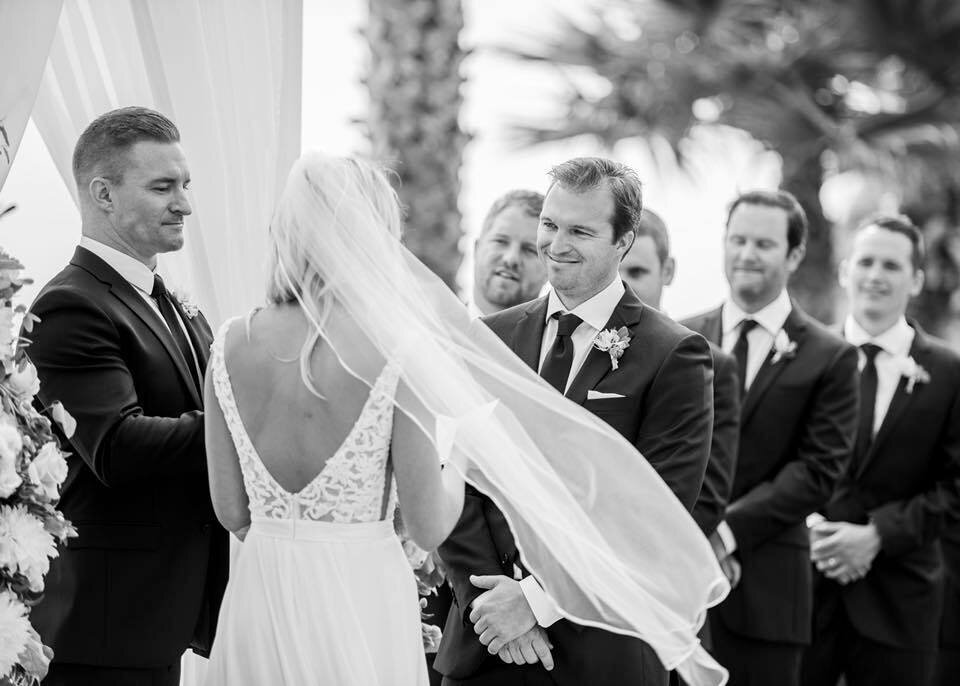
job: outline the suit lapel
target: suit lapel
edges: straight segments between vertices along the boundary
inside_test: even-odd
[[[172,362],[181,376],[196,406],[202,408],[202,401],[197,387],[183,357],[165,323],[136,291],[133,286],[100,258],[83,248],[78,247],[71,263],[91,273],[97,278],[110,286],[110,292],[138,317],[163,346]]]
[[[547,297],[543,297],[531,303],[530,307],[526,308],[520,317],[517,323],[511,345],[513,350],[534,372],[538,371],[542,340],[546,322]]]
[[[758,405],[760,400],[771,385],[790,362],[788,358],[779,359],[775,364],[773,360],[775,352],[772,346],[770,351],[760,368],[747,393],[744,401],[741,419],[741,423],[746,423]],[[784,323],[783,329],[791,341],[796,342],[798,350],[802,344],[802,340],[805,335],[806,324],[794,306]]]
[[[601,351],[592,346],[582,366],[565,393],[566,397],[578,404],[583,404],[589,390],[593,389],[612,368],[609,353]],[[603,330],[611,328],[618,329],[625,326],[631,331],[631,343],[623,355],[638,354],[636,350],[630,351],[637,342],[634,326],[639,323],[644,306],[629,288],[625,292]]]
[[[916,384],[910,393],[906,392],[907,379],[901,376],[889,406],[879,429],[866,454],[857,467],[857,476],[863,473],[866,467],[872,460],[879,448],[889,436],[893,429],[902,418],[904,413],[909,406],[914,395],[922,388],[922,384]],[[915,335],[909,354],[921,367],[927,361],[928,343],[924,335],[918,326],[914,325]]]

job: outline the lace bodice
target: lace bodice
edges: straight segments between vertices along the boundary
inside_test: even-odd
[[[328,460],[318,475],[297,493],[291,493],[282,488],[265,467],[250,439],[240,417],[224,357],[224,343],[227,332],[235,319],[223,323],[212,345],[208,371],[213,375],[214,389],[239,458],[248,499],[251,518],[290,519],[342,522],[368,522],[380,519],[393,421],[394,396],[399,377],[399,370],[395,365],[387,364],[375,382],[357,420],[339,448]],[[392,519],[396,504],[396,484],[392,478],[385,519]]]

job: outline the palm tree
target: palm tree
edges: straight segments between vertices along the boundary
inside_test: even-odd
[[[459,114],[462,102],[460,66],[466,52],[459,46],[459,35],[463,25],[463,13],[460,0],[370,0],[366,35],[370,51],[370,65],[365,81],[370,97],[369,115],[366,122],[374,156],[396,169],[397,189],[406,211],[405,243],[423,262],[452,288],[462,257],[459,246],[462,230],[458,199],[460,187],[459,176],[463,149],[469,137],[459,127]]]
[[[920,223],[942,226],[937,242],[956,241],[960,212],[960,172],[956,155],[960,132],[960,7],[948,0],[644,0],[610,0],[598,7],[596,20],[588,25],[562,20],[562,30],[533,49],[511,46],[505,50],[521,59],[550,63],[563,72],[585,71],[609,84],[605,95],[598,98],[571,83],[562,121],[519,124],[517,131],[531,143],[593,133],[605,146],[627,137],[666,139],[683,162],[683,143],[693,126],[733,126],[747,131],[783,156],[783,187],[793,192],[808,211],[811,226],[807,258],[793,281],[793,290],[807,310],[826,322],[834,318],[834,233],[823,212],[819,196],[826,174],[855,170],[880,178],[902,195],[901,205]],[[942,310],[923,306],[935,290],[942,307],[949,288],[956,288],[956,263],[942,248],[935,278],[918,308],[932,329],[943,329]],[[940,195],[931,203],[930,190],[935,188]]]

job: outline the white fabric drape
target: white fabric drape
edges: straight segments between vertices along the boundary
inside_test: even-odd
[[[262,301],[267,227],[279,187],[299,152],[302,42],[302,0],[72,0],[64,5],[32,115],[63,179],[76,199],[70,166],[73,146],[82,130],[95,116],[125,105],[142,105],[162,111],[178,125],[191,171],[193,214],[187,221],[187,238],[184,250],[161,257],[161,268],[172,285],[190,293],[215,327],[224,319]]]
[[[63,0],[47,0],[41,3],[34,0],[4,0],[0,5],[0,63],[3,67],[3,75],[0,79],[0,188],[2,188],[16,154],[33,106],[51,42],[57,29],[57,23]]]

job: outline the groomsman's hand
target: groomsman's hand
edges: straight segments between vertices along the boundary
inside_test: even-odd
[[[844,585],[861,578],[867,574],[880,548],[881,540],[874,524],[859,525],[846,522],[833,522],[825,521],[811,528],[811,559],[825,576]]]
[[[507,664],[534,664],[539,661],[548,671],[553,669],[554,665],[551,652],[552,646],[544,629],[539,626],[535,626],[524,634],[510,642],[498,652],[498,657]]]
[[[524,634],[536,625],[536,619],[524,595],[519,582],[504,575],[490,575],[484,576],[470,575],[470,581],[475,587],[489,589],[474,600],[469,618],[474,625],[474,630],[478,635],[481,643],[486,646],[490,654],[497,655],[508,643]]]

